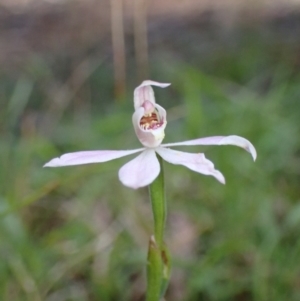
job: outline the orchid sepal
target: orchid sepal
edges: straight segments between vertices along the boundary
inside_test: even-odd
[[[162,83],[150,80],[144,80],[139,86],[135,88],[134,93],[134,108],[135,110],[142,106],[145,100],[147,100],[153,103],[153,104],[156,103],[155,99],[154,92],[151,86],[156,86],[162,88],[163,88],[167,87],[171,85],[170,83]]]
[[[227,136],[215,136],[196,139],[179,142],[163,144],[161,145],[162,147],[181,146],[203,145],[231,145],[240,147],[244,149],[251,154],[252,157],[254,161],[255,161],[257,157],[257,153],[255,148],[251,142],[244,138],[236,135],[231,135]]]

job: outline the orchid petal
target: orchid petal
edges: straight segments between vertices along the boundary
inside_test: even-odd
[[[159,127],[155,129],[143,129],[140,125],[140,121],[143,116],[144,116],[145,110],[143,107],[138,108],[134,113],[132,117],[132,120],[135,132],[138,138],[143,145],[147,147],[156,147],[161,144],[161,143],[165,136],[164,130],[167,124],[166,115],[166,110],[162,107],[155,103],[155,107],[159,115],[162,125]]]
[[[252,157],[255,162],[257,155],[255,148],[251,143],[251,142],[244,138],[239,136],[233,135],[229,135],[231,136],[216,136],[197,139],[180,142],[174,143],[164,144],[160,146],[167,147],[171,146],[190,145],[234,145],[240,147],[244,149],[251,154]]]
[[[155,150],[164,160],[170,163],[177,165],[182,165],[196,172],[201,173],[205,175],[209,175],[214,176],[217,180],[223,184],[225,184],[225,179],[221,172],[220,172],[214,168],[214,164],[210,160],[206,159],[204,154],[200,153],[199,154],[189,153],[179,151],[161,147],[160,147]]]
[[[146,149],[138,156],[124,165],[119,171],[119,179],[124,185],[129,187],[135,189],[146,186],[153,182],[158,175],[160,171],[160,166],[154,150],[152,149]]]
[[[163,88],[167,87],[171,84],[169,83],[163,83],[157,82],[150,80],[146,80],[142,82],[143,83],[136,88],[135,87],[134,94],[134,106],[135,110],[142,106],[146,99],[154,104],[155,102],[154,92],[151,86],[151,85],[156,86]]]
[[[119,158],[142,151],[143,148],[139,149],[131,150],[119,150],[121,151],[114,150],[92,151],[85,151],[70,153],[65,154],[58,158],[53,159],[44,165],[44,167],[55,167],[66,166],[86,164],[93,163],[99,163],[108,161]]]

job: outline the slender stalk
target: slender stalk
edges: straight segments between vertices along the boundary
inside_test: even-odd
[[[159,301],[164,295],[167,288],[170,276],[170,258],[169,253],[164,243],[164,233],[166,218],[166,203],[164,185],[164,178],[162,160],[158,155],[158,159],[160,163],[161,170],[159,175],[154,182],[150,185],[149,190],[153,213],[154,221],[154,236],[151,236],[149,243],[147,271],[147,286],[146,301]]]
[[[150,237],[148,253],[147,272],[147,284],[146,301],[160,301],[162,283],[163,275],[163,264],[160,250],[157,245],[154,236]]]
[[[148,76],[148,62],[149,60],[148,55],[148,49],[147,26],[147,1],[143,0],[134,0],[134,37],[135,55],[137,67],[137,74],[139,80],[145,80]]]
[[[149,192],[152,206],[154,221],[154,232],[155,240],[160,249],[162,248],[163,244],[164,237],[164,233],[166,218],[166,203],[164,185],[164,175],[162,158],[158,155],[158,161],[159,159],[161,169],[160,173],[156,179],[152,183],[149,187]]]
[[[111,6],[111,25],[112,37],[113,57],[114,63],[115,91],[115,95],[118,100],[122,99],[124,97],[126,88],[126,63],[125,46],[125,42],[123,20],[123,0],[110,0]]]

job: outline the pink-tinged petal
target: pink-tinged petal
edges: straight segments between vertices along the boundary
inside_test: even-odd
[[[230,136],[224,137],[219,143],[219,145],[233,145],[238,146],[246,150],[246,151],[250,153],[254,161],[255,161],[257,157],[257,153],[255,148],[250,141],[242,137],[234,135],[232,135]]]
[[[167,87],[171,84],[169,83],[161,83],[150,80],[146,80],[142,82],[143,83],[136,88],[135,87],[134,94],[134,106],[135,110],[136,110],[143,105],[143,104],[146,100],[155,103],[155,99],[154,92],[151,86],[151,85],[156,86],[163,88]]]
[[[125,164],[119,171],[119,179],[124,185],[129,187],[135,189],[146,186],[153,182],[158,175],[160,171],[160,166],[154,150],[150,149],[146,149],[138,156],[134,159]]]
[[[251,143],[251,142],[244,138],[239,136],[233,135],[229,136],[216,136],[197,139],[186,141],[174,143],[164,144],[160,146],[167,147],[173,146],[188,145],[234,145],[240,147],[244,149],[251,154],[252,157],[255,162],[257,155],[255,148]]]
[[[138,138],[143,145],[147,147],[156,147],[160,145],[165,136],[165,135],[164,131],[167,124],[167,122],[166,118],[167,118],[165,109],[157,104],[155,104],[155,109],[156,109],[160,119],[161,123],[157,128],[153,129],[145,129],[141,127],[140,122],[145,113],[145,111],[144,107],[141,107],[136,110],[135,111],[132,117],[132,121],[133,123],[134,129]]]
[[[200,153],[198,154],[182,152],[166,148],[160,147],[155,150],[164,160],[170,163],[177,165],[182,165],[196,172],[206,175],[210,175],[214,177],[223,184],[225,184],[225,179],[223,175],[219,171],[214,168],[214,164],[209,160],[205,158],[204,154]]]
[[[65,154],[60,157],[53,159],[44,165],[44,167],[56,167],[65,166],[78,165],[94,163],[99,163],[108,161],[119,158],[145,150],[142,147],[141,149],[129,150],[114,150],[92,151],[85,151],[70,153]]]

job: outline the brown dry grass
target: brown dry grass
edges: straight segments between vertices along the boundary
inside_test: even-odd
[[[3,69],[9,68],[13,70],[15,65],[19,68],[29,57],[47,53],[53,56],[57,54],[65,54],[72,58],[82,57],[87,50],[97,48],[104,55],[111,53],[111,17],[110,0],[72,0],[68,1],[60,0],[0,0],[0,63]],[[210,12],[210,19],[228,26],[232,26],[241,21],[253,22],[253,20],[262,19],[289,13],[300,9],[300,0],[254,0],[250,1],[244,0],[149,0],[124,0],[124,25],[125,34],[136,35],[134,28],[134,4],[139,5],[144,4],[146,8],[148,27],[155,25],[156,20],[172,21],[189,22],[189,19],[202,18],[204,13]],[[136,53],[142,53],[146,51],[136,51]],[[138,69],[146,69],[146,65]],[[142,34],[138,39],[143,40]],[[144,49],[147,41],[144,41]],[[146,57],[139,60],[147,60]]]

